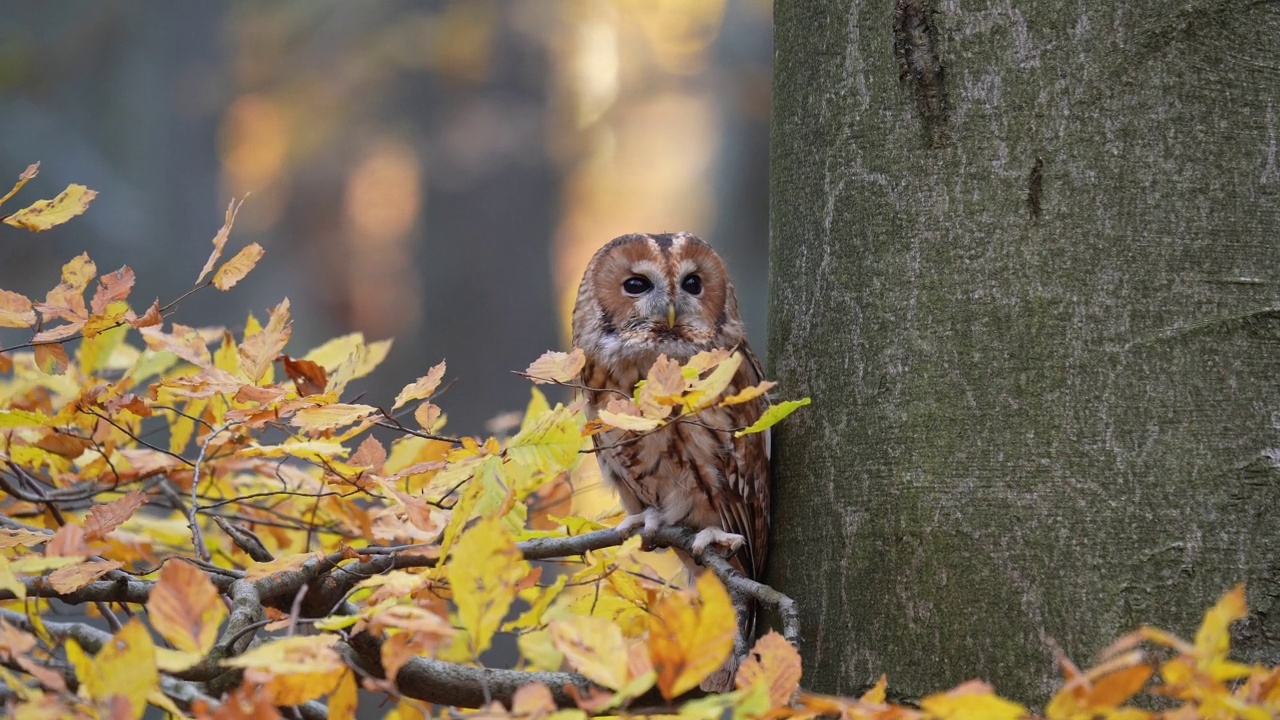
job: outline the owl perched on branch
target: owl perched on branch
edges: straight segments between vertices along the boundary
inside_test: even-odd
[[[661,355],[683,364],[699,352],[720,348],[740,351],[745,357],[725,394],[733,394],[762,381],[759,363],[747,344],[735,294],[723,261],[707,243],[689,233],[622,235],[597,251],[584,273],[573,315],[573,344],[585,351],[586,363],[581,375],[592,410],[603,410],[612,397],[628,397]],[[745,576],[758,580],[764,572],[768,543],[770,507],[769,449],[767,432],[734,437],[734,431],[752,424],[765,410],[766,400],[761,396],[741,404],[711,407],[689,418],[674,421],[647,435],[612,428],[593,437],[604,478],[615,488],[629,517],[619,526],[627,531],[677,523],[699,531],[695,549],[716,545]],[[754,608],[746,608],[743,633],[750,635],[754,624]]]

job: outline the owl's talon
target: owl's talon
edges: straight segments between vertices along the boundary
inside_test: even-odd
[[[642,538],[642,548],[648,550],[653,549],[653,543],[652,539],[662,525],[662,519],[656,508],[647,508],[641,512],[626,516],[616,527],[617,531],[627,537],[634,535],[638,531]]]
[[[722,555],[730,555],[735,552],[745,544],[745,537],[739,534],[729,533],[714,527],[709,527],[697,532],[691,547],[694,557],[698,556],[705,552],[708,548],[714,545]]]

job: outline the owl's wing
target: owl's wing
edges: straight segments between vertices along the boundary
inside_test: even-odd
[[[726,464],[726,482],[716,506],[725,531],[742,535],[747,542],[733,558],[747,576],[758,579],[763,575],[767,558],[770,516],[770,473],[768,439],[765,433],[756,433],[737,438],[730,436],[732,460]],[[758,359],[745,342],[738,348],[745,356],[746,361],[741,365],[732,384],[734,392],[762,381]],[[763,397],[749,402],[724,408],[730,413],[728,427],[737,428],[752,424],[768,406]]]

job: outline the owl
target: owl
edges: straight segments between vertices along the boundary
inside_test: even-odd
[[[586,363],[581,376],[591,411],[603,408],[613,396],[628,397],[660,355],[684,363],[698,352],[719,348],[735,349],[745,357],[725,395],[762,382],[759,364],[746,341],[736,297],[723,261],[709,245],[690,233],[630,234],[613,239],[595,254],[584,273],[573,314],[573,343],[585,352]],[[697,529],[696,552],[713,545],[727,554],[730,562],[747,577],[759,580],[765,568],[770,520],[769,440],[766,432],[735,438],[732,432],[753,423],[765,409],[766,400],[759,398],[747,403],[704,410],[689,422],[673,422],[636,440],[632,432],[615,429],[594,436],[601,472],[617,493],[628,516],[619,527],[625,531],[674,524]],[[740,624],[748,638],[754,627],[754,608],[748,607]]]

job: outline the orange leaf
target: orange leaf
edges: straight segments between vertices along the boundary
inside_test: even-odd
[[[103,539],[132,516],[137,509],[146,502],[146,495],[141,491],[135,489],[112,503],[95,505],[90,511],[89,516],[85,519],[84,526],[86,530],[86,540],[91,541]]]
[[[58,528],[48,539],[48,543],[44,550],[45,557],[74,557],[78,561],[91,553],[85,540],[85,530],[80,524],[68,523]]]
[[[653,664],[658,673],[658,688],[666,699],[674,698],[693,688],[721,666],[731,652],[737,630],[735,613],[730,597],[716,576],[708,571],[700,574],[695,587],[662,598],[653,606],[649,621],[649,649]]]
[[[585,364],[585,355],[582,349],[576,348],[568,353],[550,351],[545,353],[527,367],[525,373],[533,382],[541,384],[550,383],[567,383],[576,381]]]
[[[38,441],[35,446],[52,453],[70,459],[78,458],[87,449],[93,446],[93,440],[65,432],[50,429],[47,434]]]
[[[203,268],[195,284],[199,285],[210,272],[221,257],[236,215],[243,200],[238,203],[234,199],[230,202],[226,212],[224,224],[216,234],[212,241],[214,249]]]
[[[300,397],[306,397],[324,392],[328,383],[326,370],[318,363],[304,359],[295,359],[286,354],[280,357],[285,374],[293,381]]]
[[[213,276],[212,283],[217,289],[224,291],[229,290],[249,273],[264,255],[264,249],[257,243],[252,243],[244,248],[235,256],[224,264]]]
[[[107,573],[122,567],[122,562],[113,561],[90,561],[58,569],[49,574],[48,581],[55,590],[60,593],[70,593],[85,587]]]
[[[286,345],[291,335],[290,301],[286,298],[271,310],[267,326],[255,334],[244,339],[239,348],[242,370],[255,384],[261,380]]]
[[[4,222],[12,226],[24,228],[34,231],[43,231],[64,223],[84,212],[90,203],[96,196],[97,192],[79,184],[70,184],[61,193],[51,200],[41,200],[4,218]]]
[[[211,650],[216,641],[218,629],[228,615],[217,590],[204,572],[187,562],[172,557],[162,567],[159,579],[153,588],[146,604],[149,619],[155,630],[178,650],[203,656]]]
[[[749,689],[759,682],[767,686],[771,707],[776,708],[787,706],[798,689],[801,677],[801,658],[795,647],[774,630],[758,639],[745,661],[739,666],[735,680],[735,686],[740,689]]]
[[[99,284],[93,296],[91,303],[91,311],[96,314],[102,314],[112,302],[123,301],[128,297],[135,283],[135,274],[127,265],[113,272],[98,278]]]
[[[396,397],[392,410],[398,409],[409,402],[429,397],[438,387],[446,370],[446,363],[442,362],[429,369],[427,374],[419,378],[414,382],[404,387]]]
[[[0,327],[19,328],[29,327],[35,323],[36,319],[32,301],[25,296],[17,293],[4,290],[0,290]]]

